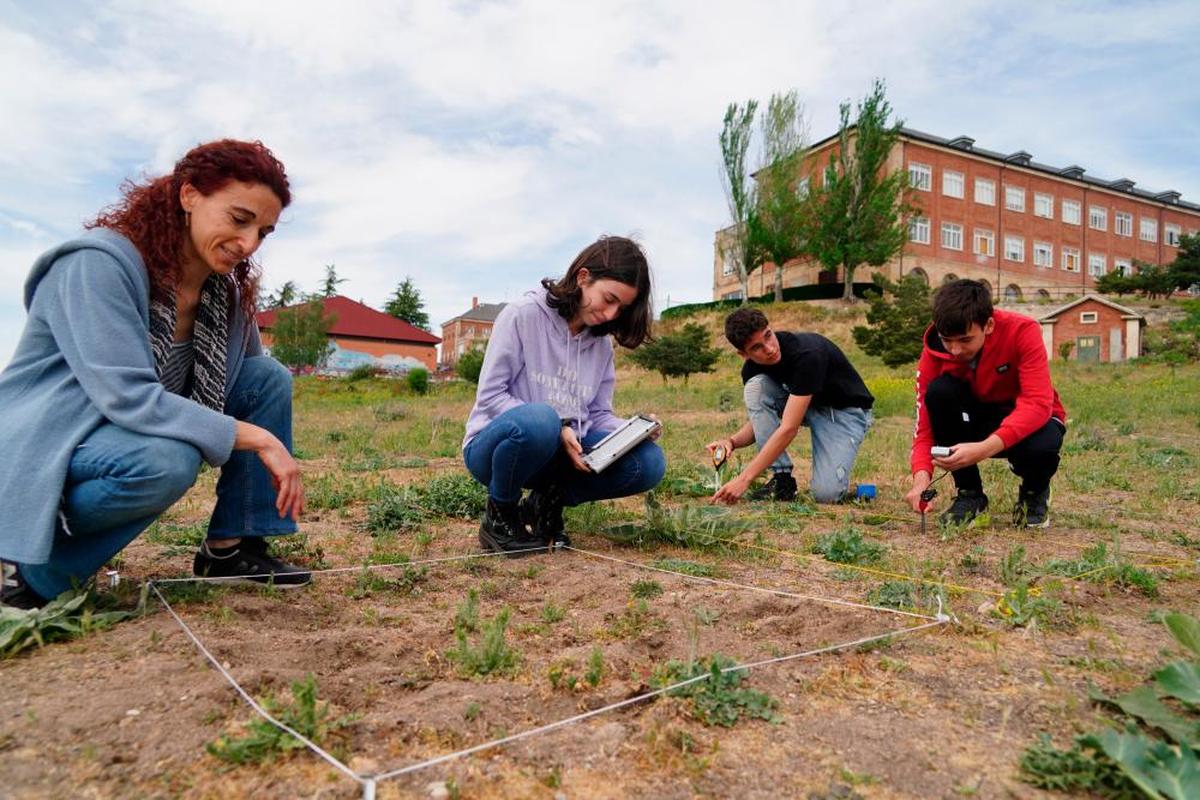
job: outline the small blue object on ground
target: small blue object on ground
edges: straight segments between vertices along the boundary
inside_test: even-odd
[[[875,499],[876,495],[876,486],[873,484],[865,484],[861,483],[857,485],[855,496],[856,500],[869,501]]]

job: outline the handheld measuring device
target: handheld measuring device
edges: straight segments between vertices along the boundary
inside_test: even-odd
[[[714,492],[719,491],[721,487],[720,468],[724,463],[728,456],[728,452],[723,445],[718,445],[712,452],[712,461],[714,469]]]
[[[930,450],[931,456],[935,458],[944,458],[952,455],[952,448],[944,446],[932,446]]]

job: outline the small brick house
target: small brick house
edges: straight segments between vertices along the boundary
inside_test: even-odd
[[[1048,357],[1052,359],[1060,357],[1060,349],[1066,342],[1071,344],[1069,359],[1085,362],[1117,362],[1139,357],[1141,353],[1141,329],[1147,324],[1144,316],[1099,295],[1086,295],[1043,316],[1039,320]]]
[[[322,372],[343,374],[363,365],[372,365],[391,373],[403,373],[418,366],[432,373],[436,367],[436,349],[441,340],[436,336],[397,318],[340,295],[334,295],[323,300],[325,317],[334,319],[327,333],[333,349]],[[272,342],[272,333],[280,308],[257,312],[256,319],[261,330],[264,347],[269,350]]]

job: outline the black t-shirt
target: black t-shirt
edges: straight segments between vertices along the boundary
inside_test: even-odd
[[[792,395],[812,395],[811,407],[819,407],[872,409],[874,399],[861,378],[840,349],[832,342],[820,334],[777,332],[781,353],[781,361],[772,365],[761,365],[749,360],[745,362],[742,371],[743,384],[756,375],[764,374],[773,379]]]

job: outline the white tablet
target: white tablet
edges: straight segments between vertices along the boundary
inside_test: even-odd
[[[640,414],[629,419],[599,442],[582,458],[594,472],[599,473],[649,436],[660,427],[660,422]]]

